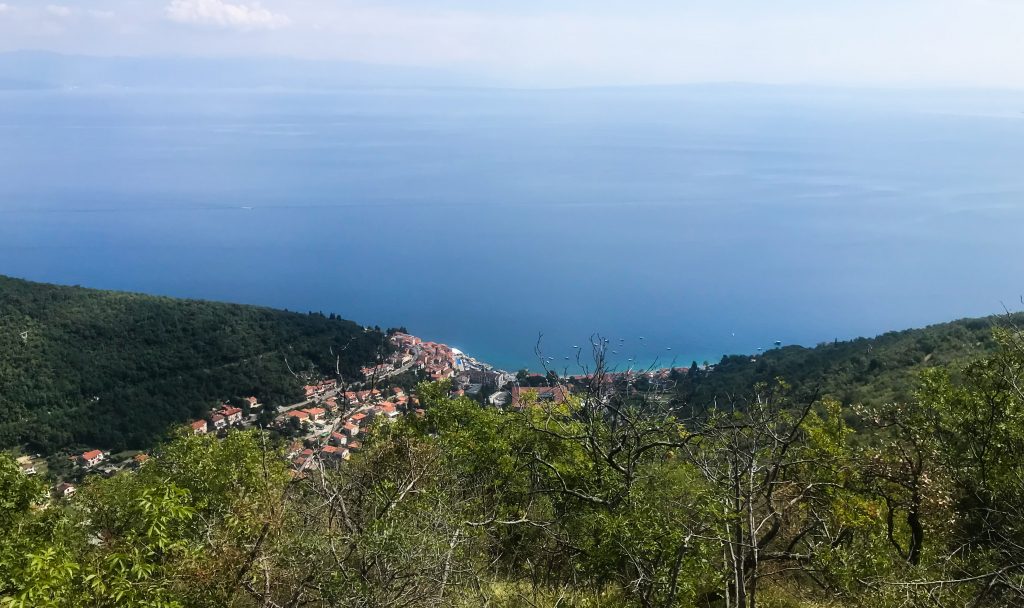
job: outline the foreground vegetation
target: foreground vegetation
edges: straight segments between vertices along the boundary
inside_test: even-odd
[[[43,488],[4,460],[0,468],[0,605],[9,607],[150,606],[327,607],[441,606],[838,607],[1004,607],[1024,604],[1024,336],[1016,330],[998,330],[995,353],[954,370],[929,369],[908,401],[858,406],[853,425],[837,400],[803,396],[780,380],[751,388],[753,398],[706,407],[676,402],[662,394],[621,392],[602,377],[602,351],[590,387],[564,404],[540,403],[515,413],[483,408],[465,399],[450,399],[445,384],[422,384],[418,392],[427,414],[376,428],[364,451],[343,466],[291,476],[279,450],[256,432],[235,432],[224,440],[186,435],[160,448],[138,471],[87,483],[75,497],[39,509]]]
[[[379,331],[366,331],[355,323],[319,314],[299,314],[256,307],[185,300],[39,284],[0,276],[0,419],[0,448],[26,444],[30,450],[48,453],[83,447],[116,450],[150,448],[174,425],[202,416],[223,400],[254,395],[273,406],[301,399],[301,375],[327,373],[355,378],[361,366],[374,359],[385,340]]]

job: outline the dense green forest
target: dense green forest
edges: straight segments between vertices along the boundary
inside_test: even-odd
[[[235,431],[225,439],[184,435],[160,447],[138,470],[90,480],[72,497],[38,510],[46,491],[35,478],[23,476],[11,460],[0,457],[0,607],[157,607],[308,608],[461,607],[816,608],[1007,608],[1024,604],[1024,335],[1012,327],[995,330],[996,349],[975,361],[926,370],[914,382],[907,401],[850,407],[857,424],[848,423],[843,406],[830,398],[807,400],[779,381],[749,388],[750,399],[704,408],[677,408],[658,391],[623,391],[604,379],[598,363],[593,380],[565,403],[544,402],[506,411],[451,397],[448,384],[422,384],[417,389],[426,413],[372,428],[362,451],[341,466],[319,465],[291,475],[281,448],[256,431]]]
[[[679,380],[679,392],[683,401],[694,404],[705,404],[715,399],[748,398],[755,385],[781,378],[804,392],[831,396],[845,405],[856,404],[880,405],[888,402],[912,400],[922,370],[933,368],[949,368],[992,353],[997,347],[993,327],[1024,323],[1024,313],[982,318],[958,320],[917,329],[889,332],[876,337],[826,343],[814,347],[788,346],[768,350],[755,356],[747,355],[726,356],[716,364],[712,373],[695,373]]]
[[[318,313],[300,314],[257,307],[185,300],[39,284],[0,276],[0,448],[26,444],[32,449],[47,452],[86,446],[113,450],[148,447],[164,436],[169,426],[202,416],[222,400],[254,395],[269,405],[295,401],[301,396],[301,381],[295,374],[356,376],[361,365],[373,360],[386,345],[380,331],[368,331],[354,323]]]

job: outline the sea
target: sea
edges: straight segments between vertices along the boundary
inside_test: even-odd
[[[367,326],[401,327],[507,369],[552,367],[572,374],[595,340],[608,340],[617,368],[683,365],[790,344],[810,345],[1020,308],[1024,286],[1024,93],[1009,91],[879,90],[709,85],[705,86],[553,90],[381,88],[322,91],[101,89],[0,91],[0,273],[38,281],[336,313]]]

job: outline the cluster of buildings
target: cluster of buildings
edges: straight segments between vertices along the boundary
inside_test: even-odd
[[[453,388],[455,396],[483,397],[501,389],[515,382],[514,375],[468,356],[460,350],[447,345],[433,342],[424,342],[420,338],[403,333],[395,333],[390,336],[391,343],[397,348],[387,365],[395,369],[409,368],[422,370],[433,381],[452,379]]]
[[[226,403],[211,412],[207,419],[201,419],[194,421],[189,424],[191,431],[196,435],[219,431],[229,427],[244,424],[245,418],[243,410],[230,404]],[[246,397],[250,417],[264,407],[256,397]]]
[[[470,361],[453,379],[454,396],[466,396],[474,398],[490,395],[496,392],[501,392],[516,381],[515,375],[501,370],[495,369],[488,365],[479,363],[474,360]]]
[[[388,360],[377,365],[363,368],[362,372],[366,378],[382,378],[392,374],[414,369],[424,371],[431,380],[441,380],[454,377],[457,372],[465,368],[468,359],[458,350],[443,344],[432,342],[425,342],[418,337],[399,332],[389,335],[389,340],[396,350],[391,355]]]
[[[620,372],[607,372],[602,376],[602,380],[605,385],[614,386],[629,393],[635,392],[642,381],[646,384],[645,390],[666,390],[671,388],[683,377],[690,373],[690,369],[685,367],[674,367],[649,370],[628,370]],[[577,375],[568,377],[569,382],[578,386],[590,385],[593,381],[593,376]],[[709,366],[699,368],[703,371],[713,369]]]
[[[423,342],[417,349],[414,365],[425,371],[431,380],[438,381],[454,377],[457,372],[463,368],[463,353],[446,345],[433,342]]]
[[[337,389],[337,380],[333,379],[327,379],[316,384],[303,386],[306,399],[312,399],[321,397]]]
[[[563,403],[569,398],[569,392],[568,388],[564,386],[542,387],[522,387],[515,385],[511,388],[510,395],[511,400],[510,404],[513,409],[522,409],[531,404],[558,404]]]
[[[287,411],[278,417],[278,424],[284,427],[298,425],[302,433],[301,438],[291,444],[286,455],[298,473],[318,461],[326,465],[332,465],[350,458],[352,452],[357,451],[362,447],[361,437],[371,423],[395,420],[405,412],[412,410],[422,414],[422,410],[416,409],[417,401],[397,386],[385,392],[375,388],[361,391],[349,391],[325,399],[312,407]]]
[[[127,466],[139,467],[150,458],[146,453],[138,453],[128,462],[115,462],[110,460],[111,453],[99,450],[90,450],[82,453],[70,456],[69,460],[86,471],[93,472],[97,471],[106,476],[110,476],[120,471]],[[52,495],[57,498],[67,498],[75,494],[77,489],[74,484],[67,482],[62,482],[52,488]],[[32,466],[31,474],[37,473]]]

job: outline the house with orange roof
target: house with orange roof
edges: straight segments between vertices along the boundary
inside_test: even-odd
[[[568,391],[564,386],[546,387],[521,387],[517,385],[512,387],[512,408],[523,409],[528,403],[541,404],[545,403],[556,404],[564,403],[568,397]]]
[[[288,422],[293,419],[298,421],[303,426],[311,424],[310,416],[306,411],[300,410],[293,410],[286,413],[278,419],[284,422]]]
[[[219,412],[225,417],[227,424],[232,425],[236,424],[242,421],[243,413],[241,409],[236,407],[226,406]]]
[[[194,434],[198,435],[208,433],[208,424],[206,420],[198,420],[190,423],[190,428]]]
[[[341,460],[347,455],[348,449],[341,447],[329,446],[322,447],[321,456],[324,459]]]
[[[82,465],[88,468],[93,467],[99,464],[104,460],[105,456],[103,452],[99,450],[92,450],[84,453],[79,456],[79,460]]]

